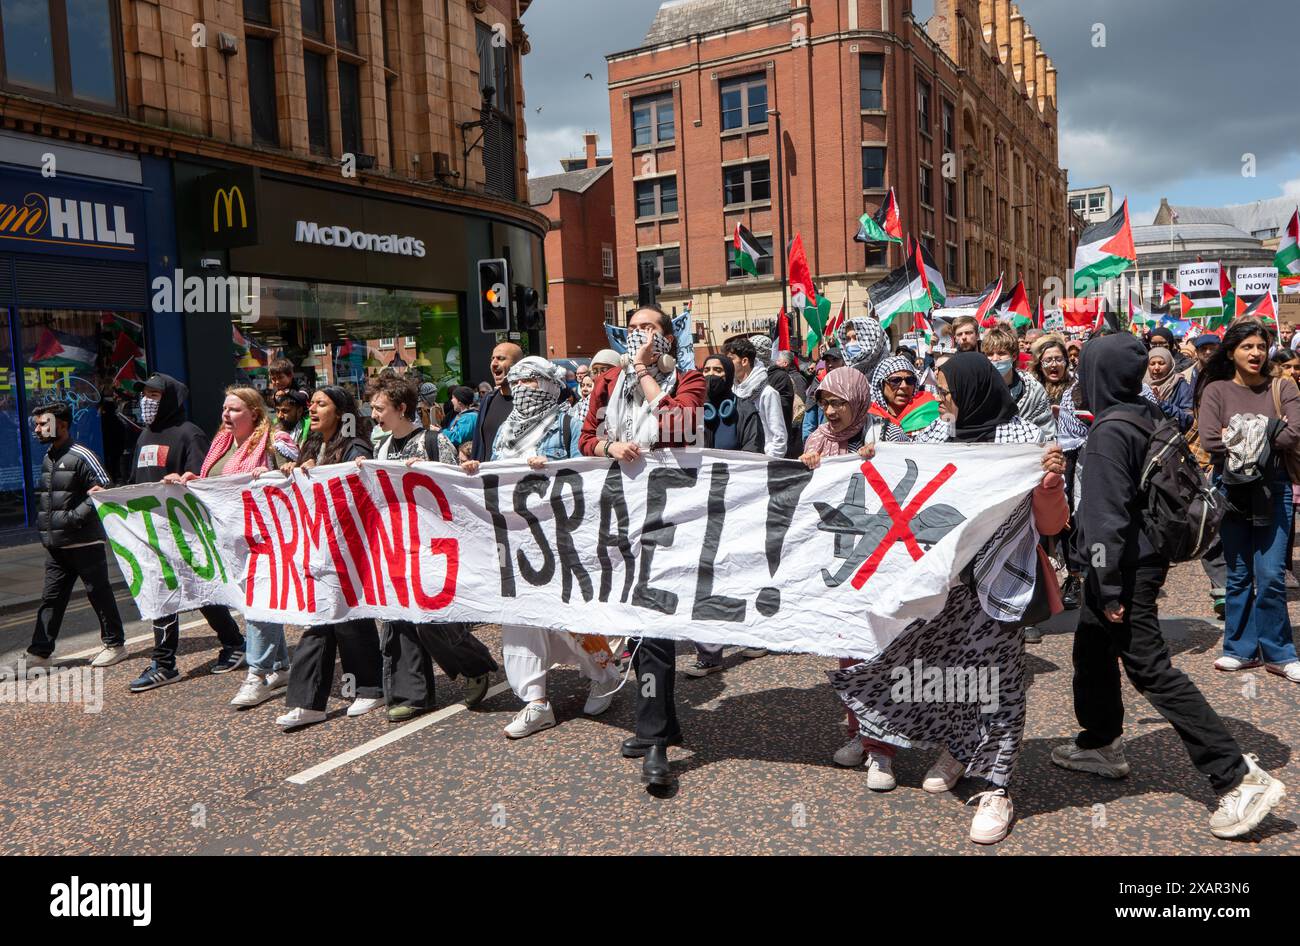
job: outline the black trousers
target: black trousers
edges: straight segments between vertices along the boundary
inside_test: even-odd
[[[101,642],[106,646],[121,646],[125,640],[123,624],[110,583],[105,547],[102,543],[71,548],[48,548],[42,599],[36,614],[36,624],[28,653],[47,658],[51,656],[75,582],[80,579],[100,625]]]
[[[179,642],[179,615],[175,614],[155,620],[153,627],[155,638],[155,645],[151,655],[153,661],[159,666],[174,669]],[[200,607],[200,612],[217,635],[223,648],[242,650],[246,647],[243,634],[228,608],[216,604]]]
[[[381,624],[380,638],[383,661],[383,689],[389,707],[407,705],[429,710],[436,705],[433,663],[437,663],[449,679],[460,676],[471,678],[494,672],[498,666],[487,647],[472,634],[466,623],[417,624],[403,621],[392,621]]]
[[[350,698],[379,698],[383,696],[382,679],[382,659],[375,622],[369,618],[333,624],[306,627],[294,651],[286,699],[286,706],[325,711],[333,684],[335,657],[340,656],[344,674],[352,676],[355,692]]]
[[[675,666],[676,644],[674,640],[644,638],[630,643],[635,652],[634,671],[636,679],[635,734],[637,738],[663,746],[681,737],[675,706]]]
[[[1238,744],[1196,686],[1183,672],[1173,667],[1159,626],[1156,597],[1165,579],[1167,567],[1138,567],[1125,576],[1126,615],[1120,623],[1106,621],[1094,576],[1090,573],[1084,583],[1081,611],[1073,648],[1073,691],[1076,716],[1083,730],[1076,739],[1081,748],[1098,748],[1108,744],[1122,734],[1124,714],[1119,667],[1121,663],[1131,683],[1174,728],[1184,744],[1195,767],[1208,777],[1219,795],[1234,788],[1249,771]]]

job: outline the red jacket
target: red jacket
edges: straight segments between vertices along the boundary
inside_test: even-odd
[[[684,447],[689,445],[686,441],[687,431],[694,431],[704,402],[707,388],[703,375],[697,369],[678,374],[675,392],[662,396],[656,407],[660,414],[660,438],[657,448]],[[596,432],[599,421],[603,419],[612,390],[621,371],[611,369],[603,373],[597,380],[590,396],[588,409],[579,439],[579,449],[584,456],[595,456],[598,440]]]

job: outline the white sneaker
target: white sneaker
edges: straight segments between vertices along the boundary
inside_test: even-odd
[[[1073,739],[1068,744],[1056,747],[1052,750],[1051,757],[1053,763],[1063,768],[1097,774],[1114,779],[1126,777],[1129,773],[1130,767],[1124,755],[1122,747],[1122,737],[1117,737],[1112,743],[1097,749],[1081,749]]]
[[[596,716],[601,714],[609,708],[614,698],[619,682],[615,680],[600,680],[592,681],[587,699],[584,705],[583,714],[590,716]]]
[[[265,679],[266,685],[272,690],[278,690],[286,688],[289,682],[290,676],[290,670],[286,668],[282,670],[276,670],[267,675]]]
[[[747,658],[759,658],[768,655],[770,652],[768,648],[754,647],[752,648],[743,648],[739,650],[740,656]]]
[[[373,710],[385,705],[385,699],[381,697],[377,698],[356,698],[349,707],[346,714],[349,717],[355,718],[363,716]]]
[[[965,773],[966,766],[954,759],[948,750],[944,749],[941,754],[927,771],[924,778],[922,786],[923,790],[930,793],[943,793],[951,791]]]
[[[833,754],[833,762],[840,767],[852,768],[861,765],[865,759],[867,754],[860,737],[855,735],[852,739]]]
[[[967,804],[978,799],[978,807],[971,824],[970,837],[973,842],[981,844],[991,844],[998,843],[1006,837],[1014,815],[1014,807],[1005,789],[996,789],[979,793],[968,800]]]
[[[327,712],[298,707],[279,717],[275,721],[277,726],[285,730],[296,728],[321,722],[327,718]]]
[[[873,752],[868,752],[867,757],[867,786],[871,791],[884,792],[891,791],[897,787],[897,781],[892,770],[892,757]]]
[[[1254,753],[1244,756],[1250,770],[1238,786],[1220,798],[1218,808],[1210,819],[1211,833],[1218,838],[1226,839],[1241,836],[1255,828],[1286,795],[1284,784],[1261,768]]]
[[[1270,673],[1281,676],[1290,682],[1296,683],[1300,683],[1300,661],[1293,661],[1286,664],[1265,664],[1266,670]]]
[[[102,668],[114,665],[128,659],[127,648],[123,645],[106,646],[91,660],[90,667]]]
[[[1227,655],[1222,655],[1214,661],[1213,665],[1216,669],[1228,672],[1232,672],[1259,667],[1262,662],[1258,659],[1254,658],[1247,660]]]
[[[255,671],[249,670],[242,685],[229,703],[230,706],[239,707],[250,707],[258,705],[266,699],[269,694],[265,685],[264,678]]]
[[[525,737],[556,725],[554,713],[549,703],[542,704],[529,702],[504,729],[505,734],[508,738],[517,739]]]

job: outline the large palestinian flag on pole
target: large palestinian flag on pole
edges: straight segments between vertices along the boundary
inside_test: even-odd
[[[905,260],[904,265],[894,270],[867,290],[875,314],[882,327],[888,329],[895,318],[901,314],[925,313],[931,311],[932,303],[922,275],[918,273],[915,265]]]
[[[1296,291],[1294,287],[1300,288],[1300,209],[1298,209],[1291,218],[1280,240],[1274,263],[1278,271],[1280,284],[1284,291]]]
[[[742,224],[737,223],[734,234],[733,243],[733,260],[738,268],[752,276],[758,276],[757,261],[766,255],[757,240],[749,229]]]
[[[875,214],[863,214],[859,220],[859,229],[853,240],[863,243],[890,242],[903,243],[903,233],[899,211],[894,191],[891,186],[888,196]]]
[[[1096,291],[1102,284],[1126,271],[1137,260],[1131,229],[1126,199],[1120,209],[1107,220],[1090,226],[1084,230],[1076,251],[1074,270],[1074,291],[1077,296],[1083,296]]]
[[[923,269],[929,287],[931,298],[935,307],[943,307],[946,303],[946,286],[943,278],[931,254],[920,240],[914,241],[921,262],[919,267]],[[909,253],[910,257],[917,253]]]
[[[804,309],[817,304],[817,296],[813,283],[810,269],[800,234],[796,233],[789,246],[788,253],[787,280],[791,295],[792,305],[797,309]]]
[[[1009,318],[1014,328],[1018,328],[1022,326],[1029,327],[1033,326],[1033,315],[1023,281],[1019,280],[1010,292],[999,299],[995,308],[999,316],[1003,318]]]
[[[974,317],[981,327],[991,327],[997,324],[998,319],[995,307],[1002,294],[1003,280],[1003,274],[1000,274],[997,280],[987,286],[979,295],[976,310]]]

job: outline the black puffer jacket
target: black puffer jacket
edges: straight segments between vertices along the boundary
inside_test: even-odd
[[[104,540],[104,533],[93,503],[87,494],[92,486],[111,487],[111,482],[99,458],[89,449],[70,440],[65,446],[50,448],[43,462],[40,479],[36,487],[38,531],[45,547],[60,548]]]

